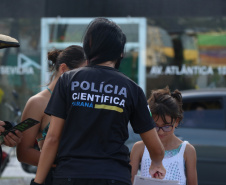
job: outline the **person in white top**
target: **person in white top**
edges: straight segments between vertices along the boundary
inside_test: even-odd
[[[151,96],[148,100],[148,103],[154,120],[156,124],[155,128],[156,128],[158,135],[165,149],[165,155],[163,161],[163,165],[166,170],[165,180],[175,180],[179,181],[180,185],[198,185],[197,179],[196,158],[196,150],[189,142],[180,140],[174,133],[175,128],[177,128],[183,118],[182,97],[180,91],[176,90],[172,93],[170,91],[168,86],[163,89],[153,90]],[[130,157],[132,169],[132,183],[141,163],[141,170],[140,175],[146,177],[151,177],[149,169],[151,162],[148,151],[145,145],[142,141],[137,141],[134,145],[131,152]]]

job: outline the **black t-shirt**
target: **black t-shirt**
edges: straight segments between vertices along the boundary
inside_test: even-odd
[[[128,122],[130,122],[135,133],[142,133],[154,128],[152,119],[147,105],[147,101],[141,88],[134,82],[114,68],[96,65],[92,67],[85,67],[64,73],[59,79],[56,85],[48,105],[44,113],[58,117],[66,120],[59,145],[57,158],[58,164],[54,174],[55,178],[81,178],[112,179],[122,181],[131,184],[130,176],[131,170],[129,163],[129,150],[124,144],[128,137]]]

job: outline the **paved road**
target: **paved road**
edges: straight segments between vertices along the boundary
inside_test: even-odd
[[[0,180],[0,184],[3,185],[15,185],[13,184],[18,185],[30,185],[30,183],[31,179],[29,178],[20,178],[10,179],[6,179],[2,178],[4,179],[1,178]]]
[[[4,147],[3,145],[3,150],[10,154],[10,160],[7,166],[4,170],[0,179],[0,185],[9,185],[13,184],[20,185],[29,185],[31,180],[31,179],[35,177],[35,174],[31,174],[24,171],[21,166],[20,162],[17,160],[16,156],[16,152],[15,148]]]

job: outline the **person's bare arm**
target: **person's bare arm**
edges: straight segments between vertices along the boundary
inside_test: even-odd
[[[38,163],[40,155],[40,151],[34,149],[34,145],[36,140],[37,135],[40,129],[40,124],[42,123],[40,123],[36,125],[23,132],[23,137],[20,143],[17,147],[17,157],[19,161],[25,163],[36,166],[38,165]],[[21,119],[22,121],[28,118],[32,118],[41,122],[42,121],[43,113],[44,115],[43,103],[40,97],[35,96],[35,97],[30,98],[26,104]]]
[[[143,141],[139,141],[135,143],[131,151],[130,156],[130,164],[132,168],[131,175],[131,181],[133,185],[134,178],[137,173],[138,172],[140,163],[143,155],[144,149],[144,145]]]
[[[198,185],[197,177],[196,160],[197,160],[196,157],[196,151],[194,147],[190,144],[187,144],[185,151],[184,157],[185,159],[186,171],[187,185]]]
[[[150,175],[154,178],[158,178],[163,179],[165,175],[166,172],[165,169],[162,164],[162,160],[164,157],[164,148],[159,138],[155,129],[152,129],[148,131],[141,134],[140,135],[149,152],[152,162],[150,168]]]
[[[43,183],[55,159],[57,152],[61,136],[61,135],[65,121],[66,120],[53,116],[51,116],[51,118],[49,130],[46,137],[42,150],[38,165],[38,167],[36,175],[34,182],[41,184]]]

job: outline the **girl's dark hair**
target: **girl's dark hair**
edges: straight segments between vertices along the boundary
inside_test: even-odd
[[[183,118],[183,113],[182,104],[183,106],[182,100],[182,96],[179,90],[175,90],[175,91],[171,93],[168,86],[167,87],[163,89],[153,90],[149,99],[148,98],[148,102],[152,115],[156,115],[158,121],[159,117],[162,119],[165,124],[170,124],[166,121],[165,116],[170,116],[171,118],[171,124],[177,119],[179,119],[179,124]]]
[[[90,65],[102,63],[108,61],[117,61],[116,66],[116,68],[118,68],[124,51],[124,47],[126,42],[126,37],[119,26],[115,23],[105,18],[96,18],[89,24],[85,33],[83,40],[83,46],[85,54],[86,57]]]
[[[85,61],[84,51],[82,47],[76,45],[72,45],[62,50],[60,50],[56,49],[52,51],[48,52],[48,60],[52,62],[51,63],[49,67],[50,68],[50,72],[53,72],[50,82],[52,81],[54,77],[57,73],[61,64],[64,63],[66,64],[69,69],[74,69],[80,67]]]

